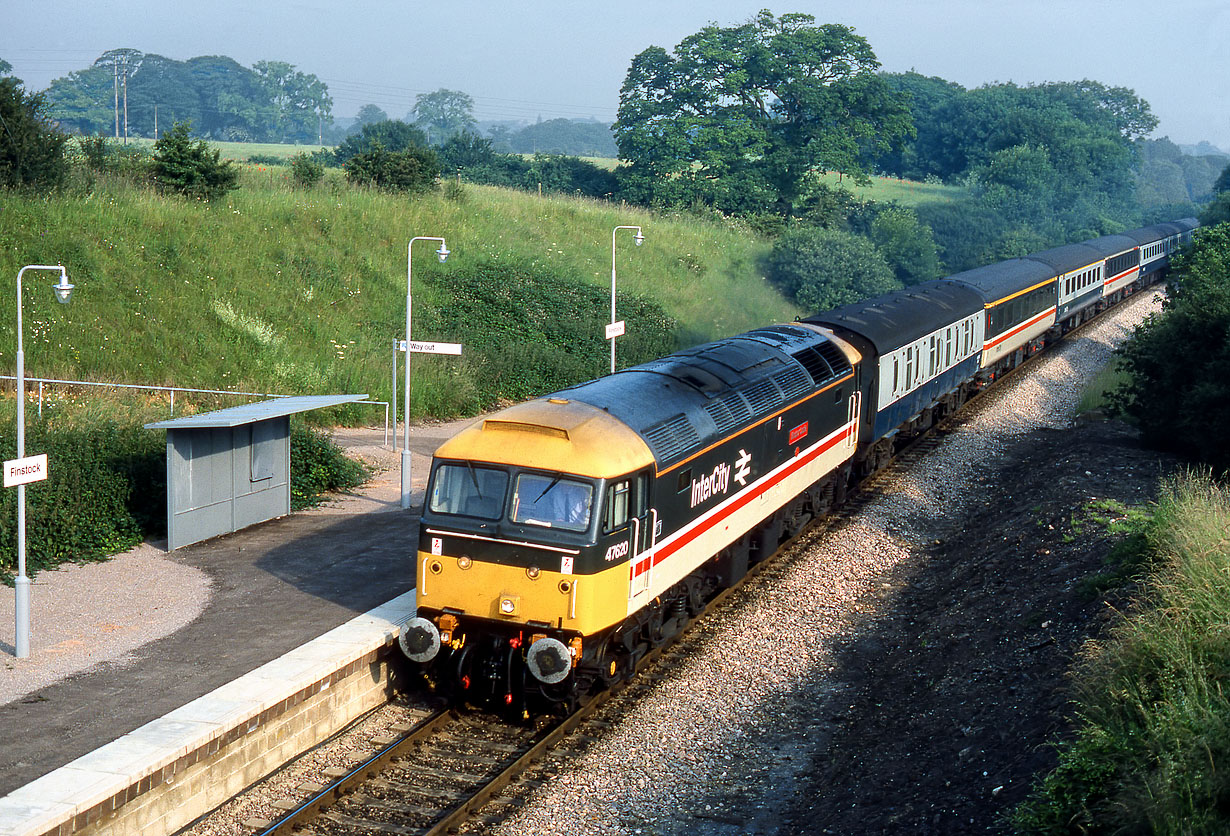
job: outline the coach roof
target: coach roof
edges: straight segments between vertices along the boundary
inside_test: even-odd
[[[878,353],[885,354],[958,321],[982,309],[983,299],[968,287],[943,281],[934,281],[917,285],[872,299],[850,304],[832,311],[819,313],[803,319],[803,322],[831,327],[840,335],[842,331],[858,334],[872,343]]]

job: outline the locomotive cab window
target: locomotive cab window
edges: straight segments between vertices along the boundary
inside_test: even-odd
[[[603,517],[603,530],[610,532],[622,527],[633,517],[640,517],[644,516],[646,506],[648,478],[646,473],[612,482],[607,486]]]
[[[591,484],[565,477],[561,474],[527,473],[517,475],[513,492],[511,518],[513,522],[572,531],[585,531],[590,523],[594,489]]]
[[[487,519],[497,519],[502,515],[508,480],[508,473],[497,468],[475,466],[468,464],[444,464],[435,469],[429,494],[429,506],[432,513],[469,516]]]

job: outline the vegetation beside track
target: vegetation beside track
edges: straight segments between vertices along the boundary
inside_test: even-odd
[[[1205,475],[1191,473],[1168,480],[1152,515],[1135,539],[1150,570],[1142,585],[1140,600],[1104,640],[1089,643],[1078,666],[1074,738],[1059,744],[1059,766],[1038,785],[1032,798],[1014,813],[1014,823],[1021,832],[1030,834],[1107,833],[1214,834],[1230,831],[1230,814],[1225,803],[1230,787],[1224,766],[1230,759],[1230,694],[1224,687],[1230,679],[1230,586],[1230,491]]]

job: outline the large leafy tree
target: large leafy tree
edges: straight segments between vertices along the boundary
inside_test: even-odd
[[[1167,300],[1161,314],[1152,316],[1139,326],[1130,340],[1120,349],[1122,367],[1130,374],[1128,382],[1112,393],[1112,405],[1138,421],[1145,441],[1155,446],[1176,451],[1214,466],[1220,472],[1230,468],[1230,436],[1225,432],[1230,423],[1230,223],[1196,231],[1191,246],[1173,257]]]
[[[659,47],[649,47],[634,58],[622,88],[615,134],[621,157],[630,163],[629,184],[674,199],[700,198],[734,210],[770,208],[790,216],[813,183],[813,172],[833,170],[865,178],[862,162],[868,148],[886,148],[912,131],[904,97],[894,92],[875,71],[880,66],[868,42],[848,27],[836,24],[816,25],[812,16],[798,13],[775,16],[764,10],[753,21],[726,29],[713,24],[684,39],[672,54]],[[738,205],[751,197],[762,206]]]
[[[45,103],[42,94],[27,95],[19,81],[12,77],[2,77],[0,81],[0,186],[32,188],[38,190],[54,188],[62,182],[68,168],[63,151],[68,137],[50,124],[45,115]]]
[[[473,115],[474,101],[467,93],[442,88],[433,92],[418,95],[411,115],[415,124],[423,130],[432,144],[440,145],[452,136],[466,131],[476,132],[477,124]]]
[[[314,75],[297,71],[291,63],[277,61],[260,61],[252,66],[273,108],[272,134],[269,138],[275,141],[311,141],[317,139],[325,121],[332,121],[332,100],[328,93],[327,86]]]

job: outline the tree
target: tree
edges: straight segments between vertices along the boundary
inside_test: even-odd
[[[427,136],[419,129],[398,120],[387,120],[363,125],[358,134],[352,134],[336,147],[334,154],[338,164],[343,165],[353,156],[371,151],[378,147],[391,152],[397,152],[413,148],[427,148]]]
[[[1211,190],[1214,195],[1219,195],[1224,192],[1230,191],[1230,163],[1224,167],[1212,186]]]
[[[270,135],[269,127],[275,120],[274,110],[262,81],[255,72],[224,56],[204,56],[189,59],[185,64],[199,99],[199,121],[193,120],[198,136],[225,141],[256,141]]]
[[[415,105],[410,114],[415,124],[423,129],[431,144],[439,145],[455,134],[465,131],[476,132],[477,124],[473,116],[474,101],[467,93],[442,88],[431,93],[417,95]]]
[[[0,75],[7,75],[11,74],[12,69],[12,65],[8,62],[3,59],[0,59]]]
[[[1111,393],[1111,408],[1132,417],[1139,424],[1144,441],[1153,446],[1170,449],[1213,466],[1220,473],[1230,467],[1230,436],[1224,429],[1230,425],[1230,224],[1197,230],[1190,246],[1172,257],[1168,296],[1161,314],[1148,317],[1119,351],[1121,367],[1129,373],[1129,380]]]
[[[161,191],[178,193],[198,199],[210,200],[222,197],[237,186],[237,171],[229,160],[221,162],[219,150],[210,148],[204,140],[193,142],[190,138],[190,123],[178,122],[155,142],[152,172],[155,184]]]
[[[277,61],[260,61],[253,65],[253,69],[263,88],[273,109],[271,140],[285,142],[313,142],[319,137],[324,121],[332,119],[332,101],[325,84],[314,75],[298,72],[291,63]]]
[[[594,121],[559,118],[545,121],[523,128],[509,137],[510,150],[519,153],[548,153],[578,156],[613,157],[618,153],[610,125]]]
[[[0,78],[0,186],[10,188],[21,187],[45,190],[59,187],[68,171],[63,149],[68,137],[50,123],[45,114],[45,101],[41,94],[27,95],[19,81],[11,76]]]
[[[437,156],[432,149],[416,145],[400,151],[389,151],[378,143],[374,147],[351,156],[343,166],[347,178],[353,183],[372,186],[383,190],[411,194],[426,192],[434,188],[439,172]]]
[[[387,121],[389,120],[388,114],[375,104],[366,104],[359,109],[356,115],[355,122],[351,127],[350,132],[356,132],[362,129],[364,125]]]
[[[901,287],[883,258],[869,240],[842,231],[811,228],[802,228],[787,232],[775,244],[769,258],[768,278],[805,311],[812,312],[827,310],[882,294]]]
[[[723,183],[732,177],[742,185],[763,183],[774,210],[789,217],[812,183],[815,171],[841,171],[858,179],[867,176],[862,163],[870,149],[884,149],[906,137],[912,130],[903,95],[893,92],[875,72],[879,65],[869,44],[849,27],[836,24],[816,25],[811,15],[788,14],[778,18],[764,10],[752,21],[729,29],[711,25],[682,41],[671,55],[659,47],[649,47],[634,58],[623,85],[615,131],[620,157],[631,164],[631,175],[650,187],[676,188],[668,180],[690,180],[699,196],[723,208],[723,201],[746,194],[743,189],[723,191]]]
[[[935,243],[930,229],[921,223],[914,212],[903,207],[891,206],[878,212],[871,224],[869,237],[894,272],[898,281],[907,286],[938,278],[941,274]]]

